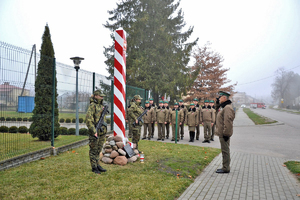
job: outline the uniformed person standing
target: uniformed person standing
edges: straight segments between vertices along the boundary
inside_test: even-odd
[[[201,107],[198,102],[198,100],[196,97],[193,101],[196,109],[198,113],[197,115],[198,117],[198,122],[200,118],[200,111]],[[200,132],[200,125],[199,124],[195,127],[196,131],[196,140],[199,140]]]
[[[129,105],[126,110],[126,114],[125,118],[126,122],[128,125],[128,130],[129,128],[128,134],[128,138],[132,138],[132,123],[134,122],[131,122],[129,117],[128,116],[128,111],[131,106],[132,100],[129,104]]]
[[[178,142],[180,137],[179,133],[179,129],[180,125],[182,125],[184,122],[184,115],[183,110],[180,110],[179,107],[178,103],[176,103],[175,102],[174,107],[171,111],[169,116],[170,120],[170,125],[172,125],[172,140],[170,141],[175,141],[175,137],[176,121],[176,109],[178,113],[177,114],[177,140]]]
[[[187,108],[183,105],[183,100],[179,100],[179,106],[178,108],[183,111],[183,117],[184,117],[183,121],[186,121]],[[184,134],[184,124],[183,122],[180,126],[180,130],[181,140],[183,140]]]
[[[167,119],[166,120],[167,115],[167,111],[163,105],[163,101],[161,101],[163,100],[159,101],[159,105],[156,109],[156,121],[158,128],[158,139],[156,140],[160,140],[164,141],[165,135],[165,126]]]
[[[214,100],[210,100],[210,104],[212,112],[213,112],[215,117],[214,116],[213,122],[213,126],[211,128],[211,139],[209,140],[214,141],[215,130],[216,122],[216,112],[214,104]]]
[[[151,107],[149,101],[146,101],[145,104],[145,110],[147,110],[147,115],[145,115],[143,116],[144,126],[144,132],[142,140],[143,138],[143,140],[147,138],[147,129],[148,131],[148,140],[151,140],[152,130],[152,124],[155,123],[155,118],[156,114],[153,107]]]
[[[205,105],[202,107],[200,117],[200,121],[204,127],[204,141],[201,143],[210,143],[211,135],[211,128],[213,125],[213,119],[215,118],[214,113],[213,113],[209,104],[209,100],[205,100],[204,103]]]
[[[193,103],[191,103],[187,113],[187,118],[186,123],[189,128],[189,132],[190,138],[189,142],[194,142],[195,134],[195,130],[199,122],[198,121],[198,112],[196,108],[195,109],[195,104]]]
[[[169,108],[168,101],[165,100],[164,102],[164,106],[166,110],[166,118],[167,120],[165,125],[166,131],[166,139],[169,139],[170,127],[170,122],[169,117],[171,109]]]
[[[153,98],[150,98],[149,101],[151,107],[154,108],[154,112],[156,113],[156,106],[153,102]],[[155,129],[155,123],[153,123],[152,126],[152,131],[151,138],[153,138]]]
[[[233,132],[233,121],[235,117],[235,113],[232,106],[232,102],[229,99],[230,93],[219,91],[220,99],[219,97],[220,106],[218,106],[218,110],[216,124],[216,133],[219,137],[221,147],[222,155],[222,169],[217,169],[216,173],[229,173],[230,171],[230,137],[232,136]]]
[[[89,139],[89,148],[90,146],[89,154],[90,162],[92,169],[93,172],[99,174],[106,171],[106,170],[102,168],[99,164],[99,159],[100,161],[99,155],[103,147],[103,144],[105,140],[105,136],[106,132],[107,132],[106,127],[103,126],[103,132],[100,132],[100,128],[96,133],[96,129],[95,127],[99,121],[100,118],[102,114],[104,106],[103,105],[103,97],[105,96],[100,90],[96,90],[90,99],[90,103],[86,116],[86,126],[88,127]],[[104,120],[106,119],[104,116]]]
[[[135,95],[133,99],[135,100],[132,102],[130,107],[128,111],[128,115],[131,121],[136,123],[135,127],[132,127],[132,133],[133,135],[132,142],[136,144],[136,149],[139,150],[138,147],[138,143],[140,139],[141,131],[142,122],[140,120],[140,122],[136,119],[143,113],[143,109],[141,106],[141,99],[140,95]]]

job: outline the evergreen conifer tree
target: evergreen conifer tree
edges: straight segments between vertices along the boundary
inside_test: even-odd
[[[52,88],[53,80],[53,73],[54,55],[54,51],[49,28],[47,23],[45,27],[44,33],[42,37],[42,43],[40,53],[40,60],[38,64],[38,68],[37,75],[35,83],[35,107],[33,111],[32,122],[31,126],[29,131],[33,138],[38,137],[39,140],[46,141],[51,139],[52,117],[52,104],[53,86]],[[58,112],[57,95],[57,89],[55,89],[55,120],[54,125],[55,139],[59,134]],[[55,76],[55,88],[57,88],[57,81]]]

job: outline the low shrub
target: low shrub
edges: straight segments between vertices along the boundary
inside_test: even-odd
[[[28,128],[25,126],[20,126],[19,129],[19,131],[17,132],[22,133],[27,133],[28,132]]]
[[[16,119],[17,118],[13,117],[12,116],[11,121],[16,121]]]
[[[5,117],[0,117],[0,121],[5,121]]]
[[[68,117],[65,121],[67,123],[71,123],[71,121]]]
[[[83,123],[84,119],[83,121],[83,118],[79,118],[79,123]]]
[[[68,135],[75,135],[76,133],[76,129],[74,128],[69,128],[68,131]]]
[[[29,120],[27,118],[23,118],[23,122],[24,120],[25,122]]]
[[[88,129],[84,128],[80,128],[82,129],[79,129],[79,135],[88,135]]]
[[[0,128],[0,132],[5,133],[7,133],[9,129],[7,126],[1,126]]]
[[[76,119],[73,118],[72,121],[72,123],[76,123]]]
[[[110,118],[106,118],[106,123],[109,124],[111,123],[111,119]]]
[[[7,121],[11,121],[11,117],[7,117],[6,120]]]
[[[30,122],[32,122],[33,121],[31,116],[28,120]]]
[[[9,133],[17,133],[18,132],[18,128],[15,126],[11,126],[9,129]]]
[[[18,116],[17,121],[22,121],[22,119],[23,118],[19,117]]]
[[[66,122],[65,121],[65,119],[64,118],[60,118],[59,122],[62,123]]]
[[[68,135],[68,128],[64,127],[60,127],[60,135]]]

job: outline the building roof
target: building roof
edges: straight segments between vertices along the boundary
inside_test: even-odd
[[[12,85],[9,84],[9,82],[4,82],[4,84],[1,84],[0,87],[0,92],[8,92],[14,89],[22,89],[22,88]],[[27,90],[26,88],[25,90]]]

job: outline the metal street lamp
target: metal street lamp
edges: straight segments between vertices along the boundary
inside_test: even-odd
[[[76,70],[76,136],[79,136],[79,123],[78,108],[78,71],[80,68],[79,66],[81,62],[81,60],[84,60],[84,58],[78,57],[71,57],[73,58],[69,58],[74,61],[73,62],[75,67],[74,67]]]

